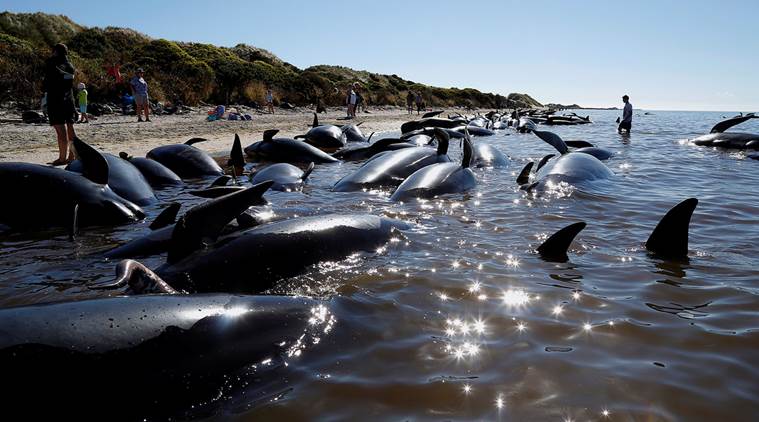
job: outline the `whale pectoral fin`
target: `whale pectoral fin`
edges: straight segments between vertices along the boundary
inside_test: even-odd
[[[308,167],[304,172],[302,176],[301,175],[301,180],[304,181],[308,178],[312,171],[314,170],[315,166],[314,162],[311,162]]]
[[[235,167],[244,167],[245,161],[242,148],[240,139],[238,134],[235,134],[235,136],[232,147],[228,164]]]
[[[681,202],[668,211],[658,224],[648,239],[645,245],[648,250],[659,257],[669,259],[680,259],[687,258],[688,250],[688,234],[691,217],[698,203],[698,199],[694,198],[690,198]]]
[[[128,286],[126,293],[131,294],[158,293],[173,294],[177,294],[178,292],[151,270],[138,261],[132,260],[122,260],[116,267],[116,278],[112,283],[89,286],[90,289],[94,290],[115,289]]]
[[[150,230],[157,230],[167,226],[175,223],[177,215],[180,209],[181,204],[177,202],[172,203],[159,214],[149,226]]]
[[[548,160],[555,156],[554,154],[548,154],[541,159],[538,164],[535,171],[537,172],[538,171],[548,162]]]
[[[195,137],[190,139],[183,144],[191,146],[194,145],[196,143],[198,143],[208,141],[208,139]]]
[[[537,250],[543,259],[556,262],[566,262],[568,259],[567,252],[572,242],[579,232],[583,230],[586,226],[586,222],[578,222],[565,227],[556,232],[540,245]]]
[[[82,164],[82,175],[91,181],[95,183],[104,185],[108,183],[109,166],[104,156],[91,146],[75,136],[73,140],[73,145],[75,149],[77,157]]]
[[[70,240],[74,240],[78,232],[79,207],[79,203],[74,203],[72,210],[72,215],[70,231],[69,236]]]
[[[123,159],[128,161],[129,160],[132,158],[128,153],[121,151],[123,152],[119,152],[119,157]]]
[[[372,132],[368,138],[366,140],[367,143],[370,143],[371,139],[375,133],[376,132]]]
[[[524,185],[528,183],[531,170],[534,165],[534,162],[528,162],[523,168],[518,176],[516,180],[517,184],[522,185]]]

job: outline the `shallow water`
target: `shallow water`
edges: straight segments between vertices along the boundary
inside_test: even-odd
[[[328,189],[341,177],[359,166],[355,163],[317,166],[304,193],[267,193],[267,199],[277,206],[306,207],[326,212],[370,212],[413,221],[413,229],[375,254],[366,254],[338,263],[327,263],[281,285],[274,291],[325,297],[338,319],[333,331],[321,344],[268,375],[268,380],[214,404],[215,415],[242,421],[267,419],[522,420],[752,420],[759,409],[759,268],[759,226],[759,162],[744,158],[746,154],[692,146],[683,141],[706,132],[728,112],[668,112],[636,113],[632,135],[626,138],[615,133],[617,111],[579,111],[597,122],[591,125],[547,128],[567,139],[582,139],[616,152],[607,163],[616,177],[533,198],[519,189],[514,180],[524,163],[555,151],[533,135],[506,131],[476,141],[492,143],[513,159],[509,169],[477,170],[479,186],[472,192],[423,203],[392,204],[387,193],[333,193]],[[115,264],[98,257],[100,252],[149,230],[146,222],[113,230],[87,231],[71,243],[65,233],[0,236],[0,306],[80,299],[108,294],[89,290],[86,285],[111,279]],[[700,200],[691,222],[689,262],[672,262],[650,257],[642,246],[656,223],[670,207],[690,196]],[[573,245],[568,263],[546,263],[533,251],[547,235],[577,220],[589,223]],[[197,201],[184,192],[190,188],[157,192],[161,200]],[[759,123],[754,120],[731,130],[759,133]],[[451,158],[460,157],[459,145],[452,141]],[[154,267],[163,261],[158,257],[142,261]],[[146,209],[153,217],[160,209],[156,205]]]

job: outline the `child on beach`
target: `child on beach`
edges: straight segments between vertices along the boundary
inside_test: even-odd
[[[79,106],[80,114],[80,118],[77,123],[89,123],[87,112],[88,98],[88,93],[85,84],[80,82],[78,85],[78,91],[77,98]]]

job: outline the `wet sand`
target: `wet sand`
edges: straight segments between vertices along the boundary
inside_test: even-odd
[[[235,133],[239,134],[244,147],[262,138],[263,131],[270,129],[280,129],[278,136],[289,137],[305,133],[313,121],[312,111],[304,108],[293,110],[275,110],[275,114],[263,114],[254,110],[244,110],[253,116],[252,121],[206,121],[206,108],[197,111],[176,115],[152,116],[150,122],[137,123],[136,117],[117,114],[102,116],[88,124],[75,124],[75,131],[79,137],[102,151],[114,154],[124,151],[135,156],[144,156],[148,151],[157,146],[184,142],[193,137],[206,138],[210,141],[195,145],[215,155],[225,154],[230,149]],[[48,163],[57,157],[57,147],[54,130],[47,124],[4,123],[0,123],[0,162],[17,161],[36,163]],[[412,119],[404,108],[368,108],[370,113],[360,113],[352,122],[364,122],[360,127],[367,137],[372,132],[398,131],[402,123]],[[348,120],[337,120],[345,117],[345,108],[330,108],[319,116],[320,123],[346,124]],[[4,121],[19,118],[18,113],[6,111],[0,116]]]

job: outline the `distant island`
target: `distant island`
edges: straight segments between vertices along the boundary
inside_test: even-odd
[[[581,109],[594,110],[619,110],[619,108],[615,107],[601,108],[603,107],[583,107],[577,104],[566,105],[555,103],[547,103],[543,107],[553,110]]]
[[[396,75],[385,75],[338,66],[322,65],[299,69],[266,50],[244,44],[230,48],[198,43],[154,39],[131,29],[110,27],[102,28],[81,26],[65,16],[40,13],[18,13],[2,12],[0,16],[0,103],[35,104],[41,97],[42,67],[52,45],[62,41],[69,47],[71,60],[77,70],[76,80],[86,83],[91,101],[116,101],[128,88],[127,82],[137,68],[144,67],[150,88],[151,97],[163,101],[193,105],[201,103],[220,104],[255,104],[263,100],[267,86],[272,87],[277,104],[338,106],[344,104],[345,92],[350,84],[359,82],[368,105],[379,106],[405,106],[408,92],[420,93],[429,107],[496,108],[539,108],[543,105],[526,94],[513,93],[506,96],[465,88],[440,88],[406,80]],[[125,78],[120,82],[115,79],[117,72]]]

